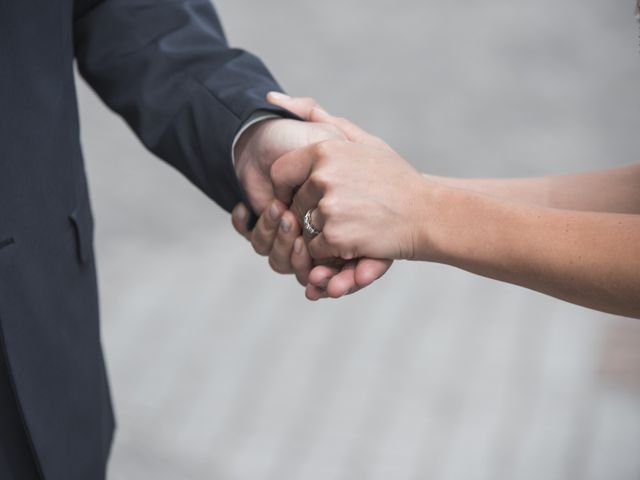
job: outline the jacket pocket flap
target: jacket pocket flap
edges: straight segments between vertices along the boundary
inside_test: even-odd
[[[77,251],[79,260],[83,265],[91,260],[93,249],[93,227],[94,229],[93,219],[89,203],[85,201],[80,203],[70,214],[69,217],[73,225],[77,244]]]
[[[14,238],[13,237],[10,237],[6,238],[1,238],[0,241],[0,250],[4,248],[8,247],[14,244],[15,242]]]

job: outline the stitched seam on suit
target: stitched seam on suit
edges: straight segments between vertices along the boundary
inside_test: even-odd
[[[15,241],[13,237],[12,237],[0,241],[0,249],[2,249],[11,245],[15,243]]]
[[[27,441],[30,450],[33,457],[36,472],[40,479],[44,480],[44,474],[40,457],[36,448],[32,434],[27,424],[26,415],[18,392],[13,370],[11,368],[9,356],[6,344],[6,338],[2,323],[0,320],[0,355],[4,356],[7,375],[15,400],[18,413]],[[13,237],[7,240],[13,240]]]
[[[200,87],[203,89],[230,114],[237,120],[241,121],[242,119],[232,111],[222,99],[221,99],[213,92],[208,88],[206,86],[203,82],[191,75],[188,75],[189,80],[190,79]]]

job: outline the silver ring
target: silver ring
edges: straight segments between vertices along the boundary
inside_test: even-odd
[[[321,230],[312,223],[311,216],[314,209],[309,209],[311,210],[308,210],[304,217],[304,221],[303,222],[305,230],[312,236],[316,236],[320,234]]]

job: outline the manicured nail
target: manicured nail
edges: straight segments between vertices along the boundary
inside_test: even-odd
[[[273,221],[277,221],[280,216],[280,212],[277,204],[273,203],[270,208],[269,210],[269,214],[271,218]]]
[[[246,219],[247,215],[247,210],[245,206],[244,205],[240,205],[236,210],[236,217],[239,221],[243,221]]]
[[[301,255],[303,251],[303,241],[300,237],[296,239],[294,243],[294,250],[296,254],[297,255]]]
[[[287,233],[289,232],[291,228],[291,224],[289,220],[283,217],[280,223],[280,228],[283,233]]]
[[[283,93],[273,91],[268,94],[275,100],[289,100],[292,98],[291,97]]]

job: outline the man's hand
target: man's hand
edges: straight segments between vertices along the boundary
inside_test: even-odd
[[[383,275],[391,265],[391,261],[365,258],[357,259],[335,265],[317,265],[310,271],[312,262],[302,238],[296,238],[300,231],[297,218],[290,212],[284,210],[284,204],[274,202],[271,217],[268,211],[264,213],[253,232],[249,232],[246,227],[246,209],[241,204],[234,210],[233,221],[236,230],[250,240],[257,252],[269,255],[270,263],[273,269],[288,274],[288,269],[294,271],[299,282],[306,286],[306,294],[309,299],[316,300],[327,297],[338,298],[355,292],[367,286]],[[332,117],[318,107],[317,103],[311,99],[296,99],[273,93],[268,96],[270,102],[288,110],[306,120],[315,121],[310,125],[321,125],[335,128],[342,137],[352,141],[378,146],[386,145],[382,141],[357,128],[345,120]],[[295,230],[284,231],[295,220]],[[279,228],[277,223],[280,217],[281,223]],[[314,141],[302,146],[320,142]],[[291,252],[287,258],[287,251]]]
[[[393,260],[381,259],[361,258],[348,261],[342,268],[321,265],[317,265],[310,271],[306,294],[309,299],[315,300],[328,297],[337,298],[354,293],[368,286],[384,275],[392,265]],[[347,137],[348,141],[354,142],[389,151],[393,151],[383,140],[368,133],[344,118],[335,117],[326,112],[313,98],[294,98],[278,93],[273,92],[268,95],[268,101],[273,104],[291,112],[307,121],[334,126]]]
[[[279,158],[286,154],[309,145],[329,140],[343,140],[347,138],[337,127],[327,124],[311,123],[288,119],[267,119],[251,126],[242,134],[235,148],[235,167],[237,175],[247,195],[255,214],[261,215],[275,197],[270,176],[270,170],[273,163]]]
[[[294,214],[288,210],[286,205],[275,198],[260,217],[254,229],[250,231],[247,225],[249,213],[245,205],[239,203],[232,213],[232,221],[235,229],[251,243],[255,251],[260,255],[268,257],[271,268],[278,273],[285,274],[294,273],[298,282],[305,287],[309,280],[309,273],[313,265],[305,243],[302,238],[299,224]]]
[[[248,207],[240,203],[233,211],[232,219],[235,229],[249,241],[258,254],[269,257],[269,264],[274,271],[285,274],[295,273],[297,280],[303,285],[307,285],[312,262],[302,238],[299,223],[293,213],[287,210],[288,206],[277,200],[274,193],[270,176],[271,165],[279,158],[288,153],[315,143],[324,141],[346,139],[345,135],[336,127],[331,125],[305,122],[287,119],[268,119],[251,126],[242,134],[235,148],[235,166],[237,175],[246,193],[254,213],[261,215],[255,228],[250,232],[247,225],[249,217]]]
[[[388,148],[380,148],[354,142],[328,141],[291,152],[277,160],[271,169],[272,179],[278,197],[286,202],[292,199],[291,210],[301,216],[310,211],[311,222],[318,230],[317,234],[307,236],[308,249],[312,258],[320,261],[336,258],[350,260],[364,257],[394,259],[415,259],[418,252],[427,252],[424,225],[429,224],[433,216],[440,185],[427,179],[399,155]]]

